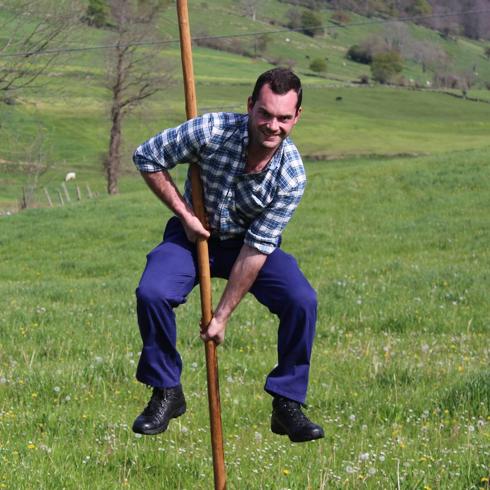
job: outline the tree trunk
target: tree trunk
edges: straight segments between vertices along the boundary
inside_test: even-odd
[[[120,164],[121,158],[120,154],[121,138],[122,114],[120,110],[113,107],[112,116],[112,123],[110,135],[109,153],[108,155],[106,167],[107,183],[107,190],[110,195],[118,194],[118,179],[120,171]]]
[[[110,134],[109,150],[106,164],[107,190],[110,195],[118,194],[118,179],[120,171],[120,167],[121,157],[120,153],[121,143],[121,134],[123,114],[122,103],[122,81],[125,75],[124,70],[124,55],[123,50],[118,45],[117,52],[117,61],[115,77],[115,81],[112,90],[113,94],[111,114],[111,122],[112,122]]]

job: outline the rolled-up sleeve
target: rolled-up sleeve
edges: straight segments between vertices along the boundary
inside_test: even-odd
[[[291,218],[300,201],[304,191],[306,183],[306,179],[302,179],[292,188],[289,187],[278,191],[270,205],[252,222],[245,235],[244,243],[267,255],[271,253],[278,247],[281,235],[285,227]]]
[[[201,149],[209,138],[212,132],[213,122],[211,113],[188,121],[175,128],[167,129],[153,137],[139,146],[135,151],[133,155],[133,161],[137,168],[142,172],[156,172],[164,170],[169,170],[179,163],[197,163]]]

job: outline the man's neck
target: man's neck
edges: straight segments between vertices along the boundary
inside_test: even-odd
[[[262,171],[268,164],[279,147],[268,149],[270,148],[258,147],[250,143],[247,150],[247,159],[245,169],[245,173],[257,173]]]

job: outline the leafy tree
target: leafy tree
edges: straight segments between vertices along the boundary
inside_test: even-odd
[[[403,61],[400,54],[395,51],[389,51],[387,52],[381,53],[374,56],[371,65],[372,78],[380,83],[388,83],[403,70]]]
[[[311,10],[305,10],[301,16],[301,21],[302,29],[303,33],[312,37],[321,31],[322,23],[321,18]]]
[[[333,13],[331,17],[331,21],[333,21],[343,26],[349,23],[351,19],[350,15],[346,11],[340,10],[338,10]]]
[[[432,14],[432,7],[427,0],[415,0],[412,5],[408,7],[408,9],[409,13],[413,15],[420,16],[428,15]]]
[[[322,58],[316,58],[311,61],[310,66],[309,66],[312,71],[316,73],[325,73],[327,70],[327,65],[326,61]]]
[[[351,46],[347,52],[346,57],[351,60],[358,63],[366,64],[370,64],[372,61],[372,54],[369,50],[363,47],[356,44]]]
[[[109,25],[109,20],[110,10],[108,5],[105,0],[89,0],[85,16],[81,19],[89,25],[99,28],[105,27]]]

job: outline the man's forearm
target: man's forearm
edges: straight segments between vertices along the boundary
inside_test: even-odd
[[[251,287],[256,279],[259,272],[265,262],[267,255],[260,253],[255,249],[244,244],[233,266],[225,289],[209,325],[202,325],[201,338],[206,341],[211,340],[218,344],[223,342],[227,322],[232,313],[241,300]]]
[[[231,314],[244,296],[250,289],[254,282],[267,257],[268,256],[247,245],[243,245],[239,255],[234,264],[227,284],[214,315],[218,320],[226,322],[229,318]]]
[[[194,214],[192,210],[185,201],[172,179],[170,175],[167,171],[163,170],[164,171],[148,173],[146,172],[141,172],[141,174],[147,184],[156,196],[172,211],[179,217],[183,218],[188,214]]]
[[[197,238],[209,238],[209,233],[202,225],[192,208],[184,199],[167,171],[163,171],[150,173],[142,172],[141,173],[145,181],[154,193],[174,214],[180,218],[185,230],[187,237],[190,241],[195,242]]]

